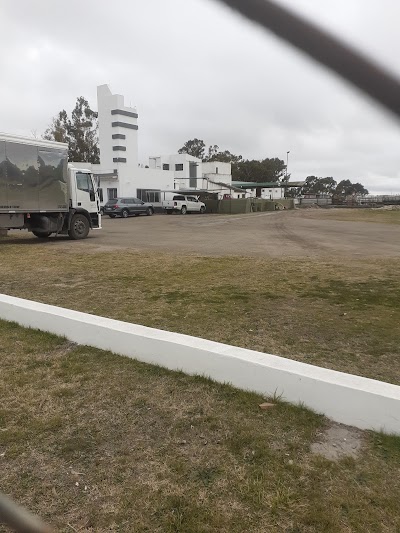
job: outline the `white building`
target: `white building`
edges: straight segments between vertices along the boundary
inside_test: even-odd
[[[202,179],[202,160],[187,154],[175,154],[171,155],[149,157],[149,168],[173,172],[174,178],[174,189],[186,188],[197,189]]]
[[[161,202],[159,190],[174,190],[174,173],[153,168],[142,168],[138,162],[138,116],[137,109],[125,106],[123,96],[111,93],[108,85],[102,85],[97,87],[99,131],[100,165],[79,164],[86,167],[90,167],[99,180],[100,193],[102,206],[110,199],[120,196],[129,197],[139,197],[157,204]]]
[[[86,168],[91,168],[94,174],[98,178],[102,205],[116,197],[137,197],[145,201],[150,201],[157,207],[161,206],[161,191],[176,191],[192,193],[199,192],[214,193],[220,198],[229,197],[240,198],[248,196],[247,192],[232,185],[231,164],[222,162],[203,163],[201,159],[185,154],[178,154],[150,157],[148,168],[138,164],[138,113],[136,108],[125,106],[123,95],[113,94],[108,85],[100,85],[97,89],[99,132],[100,165],[76,163]]]
[[[172,154],[174,155],[155,156],[149,158],[149,166],[153,169],[160,169],[166,171],[170,171],[174,173],[174,186],[175,190],[191,193],[210,193],[217,194],[219,199],[226,197],[240,198],[248,196],[245,191],[240,190],[232,185],[231,164],[224,162],[202,162],[202,160],[187,154]]]
[[[230,185],[232,184],[231,163],[212,161],[214,162],[209,162],[203,163],[202,170],[204,177],[212,181],[226,183],[224,184]]]
[[[225,197],[238,198],[247,198],[249,195],[246,190],[243,190],[235,186],[234,182],[232,180],[231,167],[231,163],[215,161],[203,163],[203,187],[212,192],[217,190],[219,200]]]
[[[255,182],[251,182],[233,181],[232,184],[239,189],[246,192],[250,198],[259,198],[273,200],[277,200],[285,198],[285,189],[284,185],[279,182],[265,182],[261,183]]]

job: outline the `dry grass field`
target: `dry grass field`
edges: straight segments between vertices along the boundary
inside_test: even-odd
[[[399,483],[400,438],[346,429],[358,444],[357,452],[332,460],[311,452],[314,444],[325,438],[333,423],[303,408],[217,384],[200,377],[190,377],[85,347],[75,346],[57,337],[0,322],[0,456],[1,490],[47,520],[57,531],[104,532],[286,532],[355,531],[393,532],[400,530]],[[85,242],[74,243],[60,239],[44,242],[15,235],[0,241],[0,292],[51,304],[263,351],[400,385],[400,237],[396,246],[396,211],[372,221],[358,219],[360,211],[308,211],[260,217],[160,217],[105,221],[104,229]],[[276,405],[261,411],[258,405],[267,399]]]
[[[311,452],[311,445],[322,438],[330,423],[326,419],[300,407],[290,406],[274,399],[275,406],[265,411],[258,406],[265,398],[213,383],[203,378],[189,377],[91,348],[75,346],[58,337],[0,322],[1,371],[0,376],[0,445],[1,489],[54,526],[56,531],[227,533],[375,531],[399,531],[400,515],[398,508],[400,447],[398,439],[368,432],[356,433],[360,447],[356,454],[333,461]]]

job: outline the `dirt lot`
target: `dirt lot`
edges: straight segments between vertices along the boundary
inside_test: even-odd
[[[191,335],[299,360],[309,363],[400,384],[400,329],[400,295],[399,226],[392,224],[334,220],[335,211],[308,211],[237,217],[201,216],[159,216],[129,219],[105,220],[105,230],[97,232],[88,241],[75,242],[65,239],[7,238],[0,245],[0,292],[143,325]],[[347,216],[361,216],[356,212],[346,211]]]
[[[400,257],[400,229],[396,223],[400,218],[400,211],[390,213],[391,219],[383,218],[386,213],[380,213],[372,219],[373,223],[364,221],[358,221],[360,212],[337,210],[310,210],[270,213],[257,213],[237,216],[209,215],[167,216],[163,215],[125,219],[115,219],[103,218],[103,230],[91,233],[90,240],[76,243],[65,239],[63,246],[76,249],[80,246],[88,250],[88,244],[95,247],[97,251],[119,248],[128,248],[132,250],[151,250],[178,253],[195,253],[200,255],[219,256],[231,255],[269,257],[313,257],[317,256],[330,257]],[[37,238],[26,235],[26,239],[34,243],[38,242]],[[343,216],[347,216],[347,220],[335,220]],[[380,223],[380,215],[385,223]],[[60,246],[60,238],[56,244]],[[21,234],[16,233],[20,239]]]

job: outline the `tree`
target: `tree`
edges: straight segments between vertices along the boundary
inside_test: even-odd
[[[206,146],[203,140],[195,138],[196,139],[188,140],[178,151],[179,154],[183,154],[185,153],[200,159],[203,160],[205,156],[205,148]]]
[[[203,161],[215,161],[218,159],[215,159],[216,156],[219,152],[219,146],[217,145],[210,145],[208,149],[208,156],[204,156]]]
[[[334,194],[337,184],[335,180],[331,177],[321,178],[314,176],[308,176],[306,179],[305,184],[302,188],[302,194]]]
[[[203,158],[203,162],[209,162],[216,161],[227,162],[233,164],[237,163],[243,159],[241,155],[237,156],[233,154],[228,150],[223,151],[219,151],[219,145],[215,145],[213,146],[209,146],[208,151],[208,155]]]
[[[77,98],[76,105],[72,112],[70,118],[65,110],[60,111],[52,120],[53,121],[42,136],[46,139],[69,144],[68,156],[70,161],[94,163],[99,163],[98,130],[98,113],[91,109],[87,100],[82,96]]]
[[[60,142],[69,144],[70,138],[68,131],[68,116],[66,111],[62,109],[57,116],[53,118],[51,124],[44,133],[43,138],[49,140],[53,140],[57,142]]]
[[[239,175],[238,172],[238,165],[243,159],[241,155],[237,156],[231,153],[229,150],[221,151],[218,145],[209,145],[206,155],[206,146],[203,140],[195,138],[186,142],[178,151],[179,154],[186,153],[200,159],[204,162],[218,161],[232,163],[232,174],[234,177]]]
[[[325,177],[327,178],[322,178],[320,182],[322,187],[324,188],[323,192],[330,194],[331,194],[335,191],[337,184],[333,177]]]
[[[312,175],[307,177],[304,185],[301,190],[302,194],[330,194],[335,196],[345,198],[343,197],[354,195],[363,195],[368,194],[368,190],[360,183],[353,183],[349,180],[342,180],[338,185],[333,177],[329,177],[323,178]]]
[[[266,182],[277,182],[284,179],[286,167],[284,161],[277,158],[267,158],[260,160],[244,160],[242,156],[233,154],[228,150],[221,151],[218,145],[209,145],[206,155],[206,146],[203,140],[195,138],[186,142],[178,151],[179,154],[185,153],[191,155],[200,159],[204,162],[218,161],[231,163],[232,167],[232,176],[233,180],[243,181]]]
[[[343,180],[336,186],[335,194],[340,197],[343,197],[355,195],[365,195],[370,192],[360,183],[353,183],[349,180]]]
[[[277,158],[266,158],[262,160],[243,160],[237,163],[234,167],[232,173],[234,180],[256,182],[277,182],[284,178],[284,174],[286,167],[284,161]]]
[[[243,159],[241,155],[237,156],[233,154],[230,151],[226,150],[224,151],[215,153],[212,157],[207,159],[207,161],[216,161],[225,162],[233,164],[235,164],[239,163]]]

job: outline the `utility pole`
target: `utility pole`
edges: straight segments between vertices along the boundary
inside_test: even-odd
[[[287,151],[287,158],[286,173],[286,181],[288,177],[288,165],[289,155],[290,151]]]

